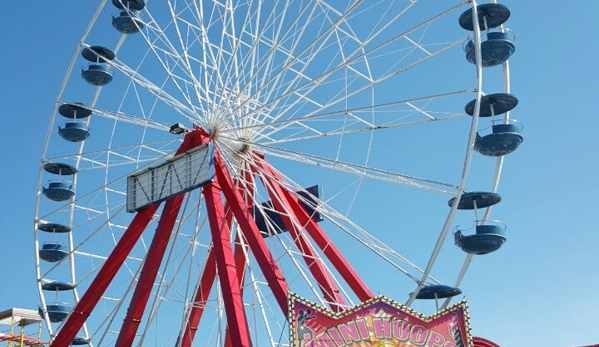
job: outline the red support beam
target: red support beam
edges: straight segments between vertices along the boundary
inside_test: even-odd
[[[168,200],[165,205],[155,234],[149,249],[139,278],[122,326],[115,345],[117,347],[130,347],[134,341],[141,319],[149,298],[151,291],[168,244],[178,214],[183,200],[184,195],[178,195]]]
[[[275,172],[270,166],[264,165],[263,161],[258,161],[258,165],[266,174],[260,176],[274,206],[299,250],[302,252],[304,260],[308,267],[325,298],[330,304],[330,308],[335,312],[341,311],[345,303],[337,287],[321,261],[319,261],[320,256],[316,252],[303,232],[303,227],[308,222],[305,218],[301,219],[298,215],[302,212],[307,215],[304,209],[299,204],[297,198],[288,193],[286,189],[281,185],[281,181],[276,181],[270,177],[277,177]]]
[[[281,194],[286,197],[300,225],[305,225],[305,227],[311,237],[327,257],[350,287],[361,301],[365,301],[374,297],[373,294],[351,266],[315,220],[311,218],[302,206],[298,198],[283,188]],[[260,158],[256,158],[259,166],[263,168],[269,177],[269,180],[277,182],[284,182],[279,174],[264,160]]]
[[[224,304],[227,316],[227,321],[230,328],[230,336],[234,346],[243,347],[251,347],[251,342],[249,329],[243,305],[243,298],[239,286],[239,280],[237,276],[237,271],[230,238],[230,230],[227,225],[226,218],[221,198],[220,190],[216,187],[216,183],[212,183],[205,186],[203,190],[213,243],[213,249],[215,256]]]
[[[216,262],[214,259],[214,254],[211,247],[208,251],[208,257],[198,285],[191,310],[181,340],[181,344],[176,346],[186,347],[190,347],[197,331],[204,311],[204,307],[209,296],[216,277]],[[239,234],[237,234],[235,244],[235,265],[237,268],[237,277],[240,281],[239,286],[242,297],[243,295],[243,278],[245,270],[245,263],[246,261],[242,246],[239,239]],[[239,192],[250,199],[250,204],[252,198],[254,189],[252,185],[244,187],[242,182],[237,182],[236,186]],[[230,229],[233,222],[233,214],[227,202],[225,205],[227,224]],[[227,329],[224,347],[231,347],[231,339],[228,326]],[[251,173],[245,172],[246,183],[252,178]]]
[[[211,247],[208,252],[208,257],[198,285],[188,320],[186,324],[186,328],[181,339],[181,343],[176,346],[186,347],[190,347],[195,337],[203,312],[205,304],[208,299],[210,293],[216,276],[216,265],[214,255]],[[236,237],[235,259],[241,295],[243,296],[243,280],[246,261],[242,246],[240,242],[238,233]],[[239,192],[248,198],[251,205],[254,188],[253,184],[244,186],[243,182],[237,182],[236,186]],[[227,224],[231,229],[233,215],[228,203],[225,206]],[[231,347],[231,340],[229,330],[227,326],[225,347]],[[252,174],[245,171],[246,182],[251,182]]]
[[[129,226],[90,285],[89,288],[75,307],[67,320],[56,336],[54,340],[51,344],[52,347],[65,347],[69,346],[97,304],[118,271],[156,212],[160,204],[153,204],[137,212]],[[206,143],[208,140],[207,134],[201,129],[197,129],[186,135],[182,144],[176,153],[178,154]]]
[[[244,281],[246,262],[245,250],[247,252],[247,246],[242,245],[241,241],[240,234],[236,234],[235,249],[234,253],[238,279],[241,296],[243,297],[244,289]],[[242,168],[245,181],[240,180],[236,181],[236,186],[239,193],[245,198],[248,204],[248,210],[253,205],[253,193],[255,189],[253,183],[248,183],[253,181],[253,175],[248,171]],[[227,326],[223,347],[233,347],[229,326]],[[231,227],[233,214],[228,202],[225,208],[227,212],[227,222],[230,228]]]
[[[77,333],[93,310],[136,243],[154,215],[159,205],[155,203],[138,212],[131,223],[98,273],[86,292],[77,304],[62,328],[59,332],[54,340],[51,344],[52,347],[65,347],[70,346]]]
[[[130,347],[134,340],[139,326],[161,263],[168,245],[172,231],[185,194],[180,194],[166,201],[155,235],[148,252],[139,278],[125,318],[117,339],[115,347]],[[188,133],[185,137],[183,142],[174,155],[180,154],[204,144],[208,141],[206,134],[201,130]]]
[[[244,251],[244,246],[240,242],[239,235],[237,235],[236,239],[234,256],[235,258],[235,262],[237,271],[237,275],[239,282],[240,293],[243,298],[244,288],[243,284],[244,282],[245,269],[246,263],[246,259]],[[230,327],[227,325],[225,340],[223,347],[233,347],[230,331]]]
[[[186,324],[186,328],[181,339],[181,343],[176,346],[186,347],[190,347],[195,337],[204,309],[205,304],[209,296],[216,277],[216,262],[212,246],[208,251],[208,257],[198,285],[188,320]],[[245,265],[245,257],[243,262],[238,261],[239,253],[238,236],[237,238],[235,253],[235,260],[237,271],[237,275],[240,282],[240,292],[243,297],[243,292],[241,283]],[[230,228],[232,224],[232,213],[227,204],[225,208],[226,214],[227,224]],[[226,339],[230,340],[228,328]]]
[[[288,292],[288,287],[285,279],[276,262],[270,253],[264,240],[253,218],[252,213],[235,187],[217,151],[215,149],[215,174],[227,201],[230,205],[236,220],[239,225],[244,236],[263,273],[268,284],[284,315],[286,316],[288,312],[287,296]]]
[[[186,347],[190,347],[192,343],[196,333],[204,310],[205,304],[209,296],[216,277],[216,260],[211,247],[208,252],[208,256],[198,285],[186,327],[181,340],[181,344],[176,346]]]

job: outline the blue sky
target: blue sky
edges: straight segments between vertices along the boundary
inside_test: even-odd
[[[512,90],[520,100],[515,117],[524,123],[524,143],[518,151],[506,158],[506,166],[500,186],[501,193],[509,197],[501,207],[501,217],[509,223],[509,240],[499,252],[476,259],[462,287],[470,304],[471,324],[475,335],[491,339],[503,346],[541,346],[566,347],[599,343],[596,312],[599,308],[596,289],[599,284],[599,232],[594,219],[599,191],[598,174],[599,146],[596,141],[599,103],[599,49],[595,43],[599,27],[595,14],[599,12],[599,1],[567,1],[548,0],[543,2],[505,0],[512,12],[508,27],[515,29],[517,50],[511,61]],[[60,2],[1,2],[0,7],[0,31],[2,35],[0,101],[4,125],[1,130],[5,168],[1,186],[3,193],[1,215],[4,222],[0,268],[3,283],[0,287],[0,310],[11,307],[36,308],[38,304],[33,257],[33,215],[39,163],[50,115],[68,63],[95,7],[80,1],[64,0]]]

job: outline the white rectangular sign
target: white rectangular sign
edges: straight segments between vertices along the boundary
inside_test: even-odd
[[[135,212],[151,204],[164,201],[172,197],[195,189],[211,182],[214,177],[214,169],[213,148],[213,144],[205,144],[178,155],[158,166],[144,169],[132,174],[128,176],[127,189],[127,212]]]

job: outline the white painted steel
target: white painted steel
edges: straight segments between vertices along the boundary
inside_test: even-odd
[[[127,186],[147,189],[150,181],[138,184],[126,183],[131,172],[145,172],[136,178],[138,183],[152,171],[166,177],[166,171],[147,169],[168,162],[177,173],[190,174],[198,170],[173,168],[183,162],[172,158],[183,137],[169,133],[170,126],[180,122],[186,129],[203,128],[209,133],[229,172],[259,214],[267,214],[261,203],[271,199],[260,179],[271,178],[255,164],[256,155],[265,157],[284,179],[281,184],[293,194],[317,183],[321,189],[316,211],[325,219],[320,224],[376,295],[380,293],[416,306],[407,295],[426,284],[453,283],[463,255],[458,249],[443,242],[458,216],[446,201],[466,190],[467,177],[475,177],[476,190],[485,189],[486,166],[471,153],[479,118],[467,116],[462,109],[467,102],[484,94],[481,74],[474,72],[459,48],[471,38],[457,23],[458,14],[477,3],[456,0],[444,4],[430,0],[334,1],[314,0],[151,0],[139,16],[145,27],[136,35],[120,35],[111,27],[110,18],[117,11],[110,2],[103,1],[91,20],[71,62],[52,114],[40,167],[35,216],[36,273],[42,306],[57,299],[77,302],[130,222],[128,212],[195,186],[191,181],[158,195],[138,195],[127,204]],[[207,252],[211,247],[203,197],[194,189],[186,197],[149,303],[136,344],[174,345],[183,326],[180,318],[189,316],[198,276],[203,272]],[[238,237],[246,264],[244,270],[244,302],[256,345],[289,346],[287,317],[282,316],[246,242],[233,219],[230,237]],[[80,334],[98,345],[111,345],[119,329],[155,229],[155,217]],[[268,218],[265,223],[274,236],[265,239],[292,290],[319,304],[328,305],[293,239]],[[113,82],[102,88],[92,88],[79,79],[80,49],[91,45],[105,45],[117,54],[109,64],[114,74]],[[49,175],[42,170],[45,162],[65,162],[79,168],[74,180],[77,195],[66,204],[49,203],[39,192]],[[67,145],[54,132],[61,120],[57,108],[64,103],[82,102],[93,111],[87,122],[92,136],[81,144]],[[40,220],[66,224],[74,230],[66,237],[71,255],[61,263],[41,262],[37,253],[41,243],[54,236],[38,231],[37,224]],[[206,303],[201,345],[218,345],[223,342],[227,324],[218,282]],[[360,302],[320,252],[317,260],[330,275],[348,307]],[[71,293],[46,293],[41,288],[42,281],[65,279],[79,286]],[[61,323],[47,323],[50,336],[61,330]],[[499,174],[491,186],[496,190]]]

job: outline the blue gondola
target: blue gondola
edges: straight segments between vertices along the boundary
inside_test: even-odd
[[[114,53],[107,48],[100,46],[92,46],[82,49],[82,56],[87,60],[91,62],[89,65],[87,70],[82,70],[82,76],[85,81],[96,86],[104,86],[112,81],[112,74],[109,66],[105,65],[108,61],[112,61],[115,57]]]
[[[113,17],[112,22],[113,27],[118,31],[124,34],[133,34],[139,32],[139,30],[143,28],[143,22],[139,18],[137,13],[133,12],[121,11],[119,17]]]
[[[38,223],[38,230],[51,233],[66,233],[71,231],[71,228],[65,225],[60,224],[56,223],[47,223],[43,222],[45,223]]]
[[[73,119],[75,120],[73,121],[66,122],[63,127],[59,127],[59,135],[64,139],[70,142],[80,142],[85,140],[90,136],[89,127],[82,122],[76,120],[81,119],[88,118],[91,114],[93,112],[82,104],[72,103],[65,103],[60,106],[58,110],[61,115],[66,118]]]
[[[72,309],[72,305],[65,303],[56,303],[52,304],[46,304],[46,310],[48,314],[49,320],[54,323],[61,322],[65,320],[68,316]]]
[[[63,201],[71,199],[75,193],[73,186],[69,181],[61,180],[57,180],[49,182],[48,187],[43,187],[43,194],[49,199],[55,201]]]
[[[476,228],[476,233],[472,235],[463,235],[461,231],[458,230],[454,235],[455,243],[459,247],[465,252],[469,254],[480,255],[487,254],[497,250],[504,244],[507,239],[506,234],[506,225],[497,221],[493,221],[485,224],[477,225]]]
[[[499,194],[491,192],[470,192],[462,194],[462,195],[457,208],[463,210],[473,210],[479,208],[483,208],[495,205],[501,201],[501,197]],[[452,207],[456,198],[454,197],[448,201],[448,205]]]
[[[48,281],[50,282],[43,283],[41,286],[42,289],[48,291],[65,291],[74,289],[76,286],[75,284],[66,282],[56,281]]]
[[[113,77],[109,67],[105,65],[97,64],[90,64],[87,70],[82,70],[82,76],[85,81],[95,86],[102,86],[106,85],[112,81]]]
[[[86,140],[90,135],[89,127],[81,122],[66,122],[63,127],[59,127],[58,131],[60,136],[64,139],[70,142],[80,142]]]
[[[60,106],[58,110],[59,114],[66,118],[75,119],[82,119],[87,117],[91,115],[92,111],[84,105],[79,103],[65,103]]]
[[[90,344],[90,340],[83,337],[75,337],[72,342],[71,345],[88,345]]]
[[[499,27],[509,19],[510,15],[510,11],[505,5],[494,3],[490,3],[477,6],[477,16],[479,28],[487,32],[487,39],[481,41],[481,58],[483,67],[493,66],[502,64],[508,60],[511,55],[515,52],[514,37],[512,33],[504,29],[500,29],[500,31],[490,32],[489,30]],[[473,20],[473,10],[471,9],[466,11],[460,16],[459,21],[460,26],[466,30],[473,31],[474,27]],[[476,64],[475,45],[473,41],[469,41],[464,48],[466,52],[466,57],[469,62]]]
[[[436,299],[447,298],[455,296],[460,294],[463,292],[458,288],[445,285],[437,284],[435,285],[423,286],[420,290],[416,296],[416,299]]]
[[[477,137],[473,148],[478,152],[486,156],[492,156],[496,157],[508,154],[516,150],[523,141],[522,131],[522,127],[520,123],[514,122],[513,121],[507,124],[497,124],[492,126],[492,133],[482,136],[477,133]]]
[[[46,162],[43,167],[45,171],[51,173],[51,174],[62,175],[71,175],[76,174],[78,170],[73,166],[65,163],[62,163]]]
[[[499,65],[505,63],[515,51],[514,37],[510,30],[503,32],[491,32],[487,33],[487,39],[481,42],[481,61],[483,67],[487,67]],[[474,43],[471,39],[464,48],[466,54],[466,58],[471,64],[476,64],[476,52]]]
[[[113,5],[117,8],[121,10],[129,9],[131,11],[140,11],[145,7],[145,3],[144,0],[112,0]]]
[[[93,63],[105,63],[111,61],[115,58],[115,54],[109,49],[105,47],[101,46],[90,46],[84,48],[81,53],[83,58]]]
[[[480,103],[479,117],[490,117],[508,112],[515,108],[518,104],[518,99],[514,95],[506,93],[496,93],[482,96]],[[474,114],[476,103],[476,99],[469,102],[465,107],[465,112],[472,117]]]
[[[478,25],[481,30],[486,30],[498,27],[506,22],[509,18],[511,14],[509,9],[505,5],[494,3],[489,3],[487,4],[481,4],[477,6]],[[461,27],[466,30],[473,31],[474,27],[472,14],[474,10],[470,9],[462,13],[458,20]]]
[[[50,262],[56,262],[60,261],[64,259],[68,256],[68,251],[67,246],[61,243],[57,243],[51,242],[53,243],[47,243],[43,244],[42,249],[40,249],[38,253],[40,258],[45,261]]]
[[[264,237],[270,236],[269,232],[281,233],[287,231],[287,229],[279,213],[275,210],[271,201],[263,202],[261,210],[254,208],[253,216],[258,227]],[[317,204],[317,200],[319,196],[319,190],[318,186],[311,186],[313,187],[306,188],[305,191],[299,191],[297,195],[301,196],[300,202],[307,214],[312,217],[312,219],[318,222],[323,220],[322,216],[314,208]],[[268,228],[266,220],[270,221],[268,225],[273,225],[275,228]],[[260,212],[260,211],[264,211],[264,215]]]

